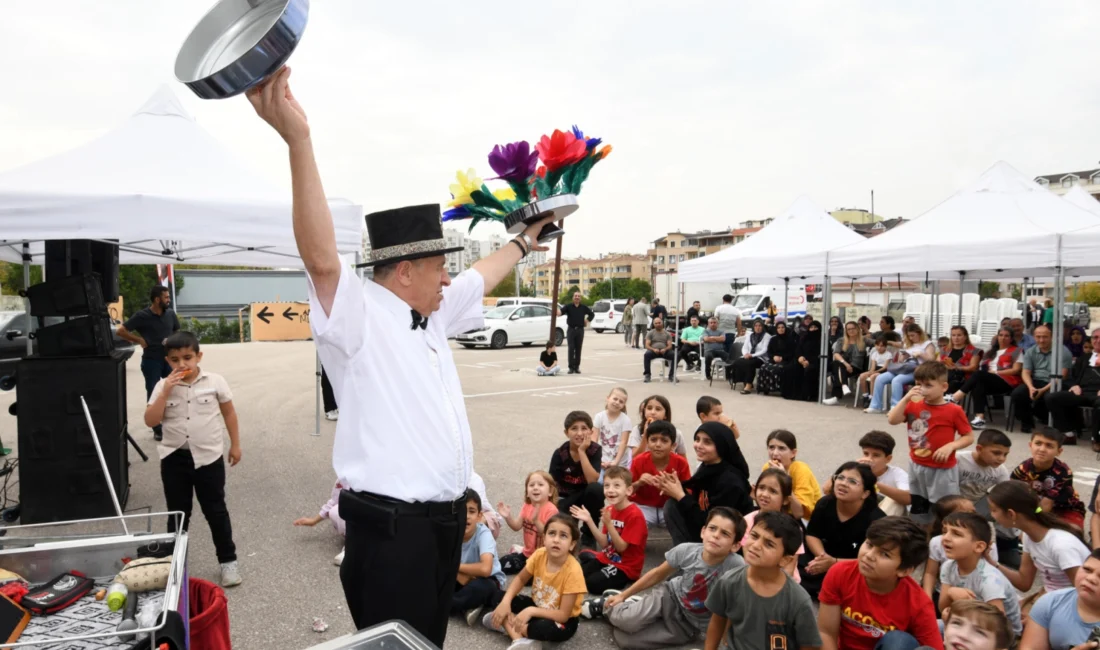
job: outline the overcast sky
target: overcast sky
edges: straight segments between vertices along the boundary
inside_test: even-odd
[[[292,86],[310,118],[326,192],[362,203],[366,211],[424,202],[445,202],[456,169],[473,167],[490,177],[486,156],[493,144],[528,139],[574,123],[614,145],[614,153],[594,171],[580,198],[582,209],[567,221],[566,255],[645,250],[649,242],[671,230],[718,229],[775,214],[804,192],[824,208],[868,207],[872,188],[878,214],[914,217],[968,183],[999,158],[1032,175],[1096,167],[1100,154],[1100,89],[1095,82],[1100,58],[1100,2],[965,2],[728,3],[724,2],[474,2],[314,0],[304,40],[292,60]],[[254,168],[281,184],[290,182],[283,145],[244,100],[200,101],[172,77],[177,47],[211,3],[199,0],[9,2],[0,29],[4,81],[0,99],[0,171],[83,144],[124,120],[162,83],[170,83],[202,125]],[[474,235],[483,239],[502,227],[479,225]]]

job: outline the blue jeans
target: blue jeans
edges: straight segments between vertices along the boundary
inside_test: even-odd
[[[153,359],[143,358],[140,366],[145,382],[148,400],[152,392],[159,380],[168,376],[172,371],[171,367],[165,359]],[[161,434],[161,426],[158,425],[152,428],[155,434]]]
[[[897,405],[903,396],[904,386],[913,382],[914,374],[905,374],[895,375],[889,372],[883,372],[876,378],[873,390],[873,397],[869,408],[881,410],[885,410],[884,403],[884,395],[886,384],[891,384],[891,407]]]
[[[915,650],[921,646],[915,637],[908,633],[900,630],[896,630],[886,634],[875,646],[875,650]]]

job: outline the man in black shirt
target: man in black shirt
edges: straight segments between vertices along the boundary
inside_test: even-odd
[[[572,304],[559,308],[559,315],[566,316],[567,326],[568,363],[569,367],[568,374],[580,374],[581,353],[586,323],[594,319],[594,313],[588,306],[581,303],[581,297],[580,292],[573,293]]]
[[[687,311],[687,318],[690,323],[690,318],[696,317],[696,318],[700,317],[701,301],[694,301],[691,307]]]
[[[174,332],[181,328],[175,312],[170,308],[170,297],[168,287],[154,286],[150,294],[151,306],[137,312],[118,328],[117,332],[120,337],[141,346],[144,350],[141,365],[147,392],[147,399],[159,380],[171,374],[172,370],[166,359],[166,354],[163,344],[164,340]],[[160,441],[162,437],[161,425],[153,428],[155,441]]]
[[[660,305],[660,302],[658,298],[653,298],[650,315],[651,319],[661,318],[665,322],[667,319],[667,310],[664,306]]]

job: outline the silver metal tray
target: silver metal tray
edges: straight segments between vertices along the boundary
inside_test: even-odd
[[[319,645],[312,646],[306,650],[440,650],[433,644],[418,632],[401,621],[395,620],[383,623],[350,635],[346,635]]]

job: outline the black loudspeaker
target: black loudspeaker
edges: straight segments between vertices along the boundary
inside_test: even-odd
[[[107,307],[102,291],[102,282],[97,274],[90,273],[66,277],[59,276],[28,288],[24,293],[30,304],[30,315],[38,317],[79,316],[92,315],[107,315]]]
[[[68,357],[109,355],[114,348],[110,317],[101,315],[74,318],[67,321],[35,330],[31,335],[37,344],[37,357]]]
[[[125,508],[129,490],[128,474],[125,361],[129,352],[103,357],[55,359],[31,357],[20,361],[17,370],[17,420],[20,468],[21,521],[26,524],[114,516],[115,512],[80,400],[81,395],[86,400],[120,505]]]
[[[45,242],[45,273],[47,281],[91,273],[99,274],[103,299],[109,303],[117,301],[119,294],[119,253],[118,244],[88,240],[51,240]]]

